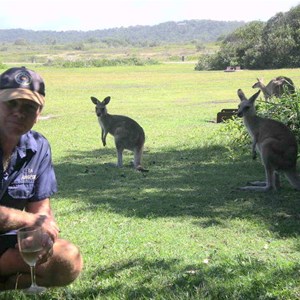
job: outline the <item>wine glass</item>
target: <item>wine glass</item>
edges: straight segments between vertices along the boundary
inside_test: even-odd
[[[43,232],[41,227],[37,226],[30,226],[28,227],[24,227],[18,230],[17,234],[19,250],[24,261],[30,266],[31,276],[31,282],[32,282],[30,287],[23,291],[27,294],[38,294],[43,292],[47,289],[44,287],[38,286],[36,283],[35,269],[36,263],[39,259],[39,255],[43,252]]]

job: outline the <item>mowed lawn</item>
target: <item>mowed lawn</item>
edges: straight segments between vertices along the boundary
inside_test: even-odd
[[[238,153],[233,157],[228,151],[228,138],[218,130],[225,125],[216,123],[217,112],[224,108],[236,108],[239,102],[236,92],[241,87],[249,97],[257,90],[251,88],[257,77],[264,77],[266,82],[278,75],[291,77],[296,85],[300,86],[299,69],[284,70],[225,72],[220,71],[204,72],[194,71],[194,65],[189,63],[176,63],[152,66],[67,69],[32,67],[45,78],[47,103],[41,119],[34,128],[45,135],[51,143],[55,168],[60,190],[52,199],[52,206],[62,232],[61,237],[70,240],[80,247],[86,266],[77,281],[65,288],[50,289],[38,299],[299,299],[300,252],[300,194],[292,189],[284,178],[282,191],[264,194],[241,191],[236,188],[251,180],[264,178],[264,172],[259,159],[253,162],[250,149],[243,155]],[[146,139],[143,163],[150,173],[138,173],[131,168],[132,153],[124,153],[124,166],[121,170],[108,164],[117,162],[113,138],[109,135],[106,148],[102,146],[100,129],[90,97],[94,96],[101,100],[109,95],[112,99],[107,108],[109,113],[131,116],[145,129]],[[22,293],[13,292],[0,295],[0,299],[26,299]]]

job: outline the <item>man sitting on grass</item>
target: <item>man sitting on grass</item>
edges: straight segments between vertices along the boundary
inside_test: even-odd
[[[36,272],[37,284],[48,287],[68,285],[77,278],[82,269],[82,258],[77,247],[65,240],[59,238],[59,229],[52,212],[50,205],[50,198],[57,190],[57,184],[53,167],[50,147],[46,138],[31,129],[38,119],[45,102],[45,86],[42,78],[36,73],[23,67],[9,69],[0,75],[0,290],[29,287],[31,283],[30,268],[23,260],[17,247],[16,231],[21,227],[37,225],[42,227],[46,237],[45,242],[46,251],[37,263]]]

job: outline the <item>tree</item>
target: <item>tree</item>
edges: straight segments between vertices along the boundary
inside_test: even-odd
[[[300,67],[300,4],[286,13],[278,13],[265,23],[258,21],[251,22],[239,28],[224,38],[220,48],[216,55],[209,60],[205,60],[210,62],[209,69],[222,69],[227,66],[235,64],[239,65],[243,68],[254,69],[287,68],[296,67]]]
[[[260,53],[261,41],[261,34],[264,27],[264,23],[260,21],[255,21],[249,23],[243,27],[239,28],[232,33],[225,37],[221,45],[220,49],[214,57],[210,60],[211,62],[210,69],[223,69],[227,66],[234,66],[239,65],[243,68],[247,68],[256,67],[256,63],[258,60],[258,53]]]
[[[28,43],[25,39],[21,38],[18,39],[14,41],[16,42],[13,44],[17,45],[22,46],[29,44]]]
[[[275,68],[290,67],[291,57],[291,53],[296,45],[295,41],[293,37],[293,31],[292,27],[288,24],[287,19],[287,15],[282,13],[278,13],[272,18],[268,21],[262,33],[262,37],[263,45],[262,50],[265,63],[265,68]]]

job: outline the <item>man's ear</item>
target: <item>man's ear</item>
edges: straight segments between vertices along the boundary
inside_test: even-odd
[[[36,117],[34,123],[34,124],[37,123],[41,114],[42,108],[40,108],[37,112]]]

